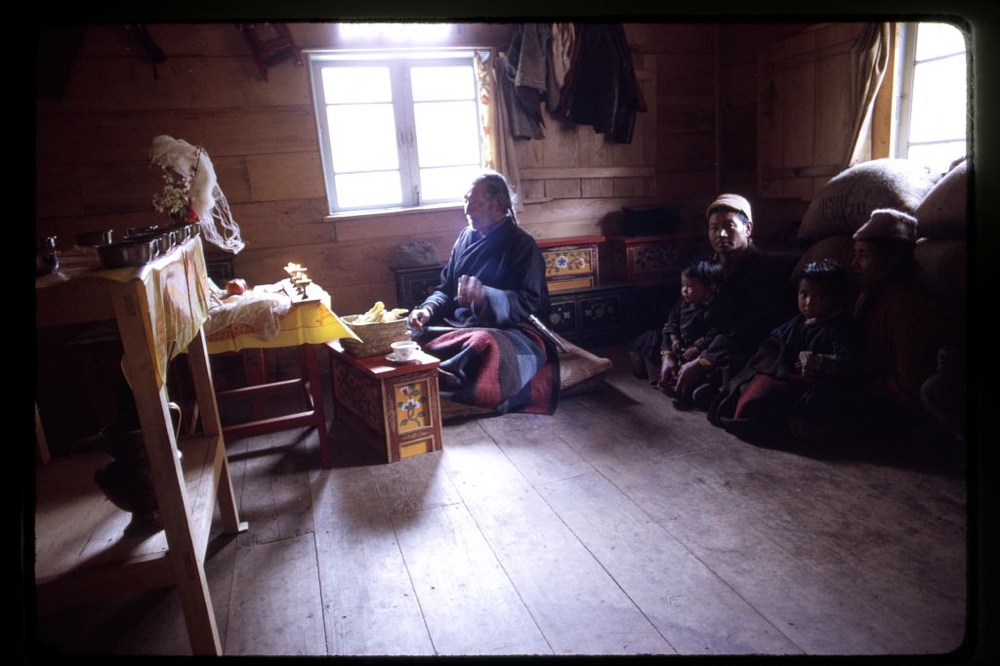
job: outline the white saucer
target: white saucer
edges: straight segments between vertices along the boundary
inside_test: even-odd
[[[393,352],[385,356],[386,360],[398,364],[406,364],[413,363],[419,360],[415,358],[407,359],[409,360],[397,358]]]

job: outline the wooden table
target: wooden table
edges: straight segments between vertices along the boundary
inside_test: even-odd
[[[225,426],[223,431],[230,438],[249,437],[303,427],[316,427],[320,443],[321,465],[330,468],[332,461],[329,445],[322,389],[315,346],[343,338],[356,336],[330,308],[331,299],[328,293],[317,285],[310,283],[304,295],[294,295],[290,311],[281,319],[278,333],[269,339],[252,330],[231,326],[208,335],[208,349],[210,353],[239,352],[243,355],[245,375],[250,385],[217,393],[217,400],[249,399],[254,408],[254,417],[251,421]],[[299,378],[274,382],[265,382],[263,367],[263,350],[290,347],[297,348],[300,371]],[[304,411],[268,418],[263,416],[261,404],[264,397],[278,393],[301,389],[307,404]]]
[[[412,363],[393,363],[383,355],[357,358],[345,352],[338,341],[328,343],[336,418],[350,427],[369,445],[374,447],[386,462],[394,462],[413,455],[440,450],[442,446],[441,416],[437,372],[439,360],[421,351]]]
[[[125,537],[122,531],[131,516],[108,501],[93,480],[94,470],[110,458],[101,452],[41,461],[36,470],[35,573],[38,612],[174,584],[178,590],[192,649],[195,654],[219,655],[222,650],[204,567],[214,507],[219,506],[225,534],[247,530],[247,524],[239,520],[217,408],[203,327],[207,310],[205,265],[201,237],[195,237],[145,267],[102,270],[95,256],[65,256],[59,272],[36,280],[37,327],[116,319],[124,350],[123,368],[134,396],[164,530],[148,537]],[[182,460],[169,412],[165,378],[169,360],[185,348],[190,359],[197,403],[202,417],[201,436],[181,440]]]

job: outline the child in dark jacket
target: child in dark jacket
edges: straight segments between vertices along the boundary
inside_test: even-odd
[[[852,382],[856,381],[856,334],[848,305],[852,292],[847,272],[832,259],[809,263],[802,272],[799,283],[798,302],[800,314],[773,330],[743,370],[730,380],[709,409],[709,420],[746,440],[768,444],[780,444],[831,431],[849,400]]]
[[[702,260],[685,267],[681,273],[680,297],[676,301],[663,328],[659,353],[661,361],[660,368],[650,374],[654,385],[669,397],[682,399],[688,396],[677,396],[675,391],[677,376],[681,365],[699,356],[716,335],[711,304],[719,286],[725,278],[724,268],[716,262]]]

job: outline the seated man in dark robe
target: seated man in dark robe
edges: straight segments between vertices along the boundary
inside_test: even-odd
[[[411,330],[426,351],[442,360],[439,373],[441,398],[474,406],[500,414],[512,411],[553,413],[557,404],[559,385],[558,354],[552,345],[529,322],[530,315],[544,316],[549,306],[544,261],[533,237],[516,224],[508,184],[501,174],[488,173],[476,179],[465,197],[465,211],[469,224],[457,238],[436,290],[408,316]]]
[[[790,278],[795,259],[766,254],[752,242],[753,221],[749,202],[740,195],[726,193],[716,198],[706,211],[708,238],[715,253],[713,259],[724,266],[725,277],[713,302],[717,332],[710,345],[696,358],[683,364],[678,372],[677,395],[692,401],[697,407],[707,410],[723,385],[741,370],[770,331],[794,314],[795,285]]]

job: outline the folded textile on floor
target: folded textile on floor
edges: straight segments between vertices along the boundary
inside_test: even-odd
[[[536,331],[526,326],[508,329],[429,327],[420,340],[425,351],[441,360],[439,371],[440,395],[442,399],[492,410],[496,414],[519,412],[551,414],[556,410],[560,388],[558,351]]]

